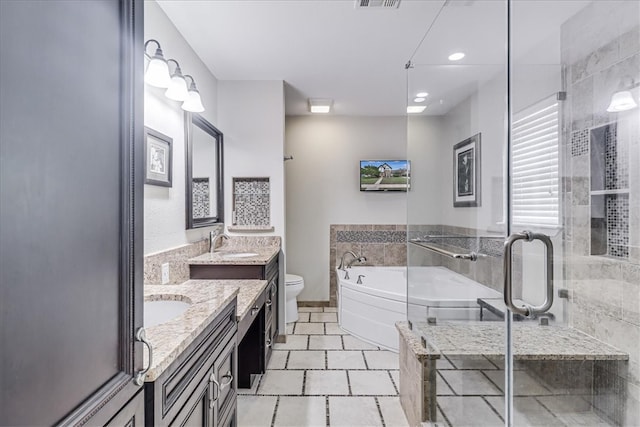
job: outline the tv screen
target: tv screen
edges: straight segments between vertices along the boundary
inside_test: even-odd
[[[410,187],[410,162],[407,160],[360,160],[360,191],[407,191]]]

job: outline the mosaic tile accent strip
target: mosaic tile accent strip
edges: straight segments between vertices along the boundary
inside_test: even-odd
[[[193,178],[192,183],[193,183],[192,190],[192,205],[193,219],[206,218],[210,217],[210,191],[209,178]]]
[[[270,185],[269,178],[233,178],[234,205],[233,210],[234,215],[233,220],[233,225],[244,226],[270,226]]]
[[[605,189],[615,189],[628,188],[629,184],[628,177],[628,169],[629,159],[624,144],[619,144],[617,136],[617,124],[605,125]]]
[[[629,199],[628,195],[606,195],[607,240],[607,251],[610,256],[621,258],[629,258]]]
[[[407,233],[402,231],[336,231],[336,243],[352,243],[356,242],[363,243],[406,243],[406,239]]]
[[[582,129],[584,130],[573,131],[571,137],[571,153],[574,157],[582,155],[587,154],[589,150],[589,129]]]

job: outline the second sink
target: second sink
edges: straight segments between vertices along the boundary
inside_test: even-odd
[[[165,300],[144,301],[144,326],[147,328],[161,324],[181,315],[189,308],[191,304],[183,301]]]

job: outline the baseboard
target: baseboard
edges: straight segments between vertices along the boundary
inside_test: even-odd
[[[298,307],[331,307],[330,302],[331,301],[298,301]]]

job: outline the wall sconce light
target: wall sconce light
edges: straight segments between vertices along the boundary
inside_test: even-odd
[[[314,113],[330,113],[333,102],[333,99],[308,99],[309,112]]]
[[[199,92],[196,87],[194,79],[190,75],[186,75],[183,77],[187,78],[188,77],[191,81],[191,83],[188,91],[188,95],[185,101],[183,102],[182,107],[183,110],[191,112],[202,112],[205,110],[203,105],[201,99]]]
[[[146,70],[144,79],[147,84],[157,87],[164,88],[170,87],[171,79],[168,64],[164,57],[162,50],[158,41],[151,39],[144,44],[145,54],[150,60]],[[153,56],[147,55],[147,46],[152,42],[156,44],[157,48]]]
[[[619,90],[612,95],[610,103],[606,111],[609,112],[620,112],[630,110],[638,106],[632,95],[630,90],[638,86],[630,76],[625,76],[620,83]]]
[[[167,62],[171,62],[175,63],[175,68],[174,72],[171,76],[170,84],[168,88],[165,93],[166,97],[172,100],[179,101],[184,101],[187,99],[188,95],[187,83],[182,73],[178,62],[173,59],[169,59]]]

